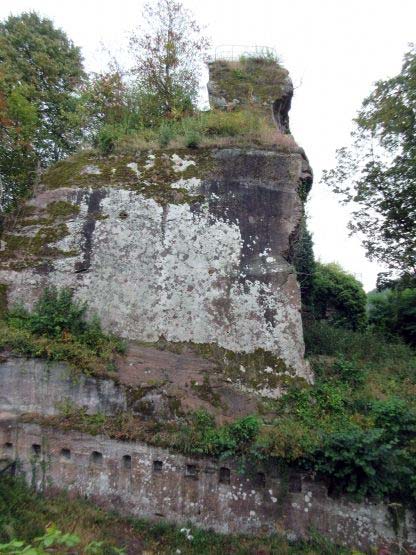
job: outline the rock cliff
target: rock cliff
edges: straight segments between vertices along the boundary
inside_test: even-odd
[[[290,260],[291,247],[296,235],[303,209],[299,191],[303,182],[311,178],[303,151],[296,146],[258,145],[242,148],[225,146],[221,148],[171,149],[138,152],[134,155],[100,157],[92,152],[84,152],[58,164],[46,173],[36,194],[23,208],[17,218],[8,222],[0,256],[0,282],[8,286],[8,303],[20,301],[31,306],[46,285],[73,288],[79,299],[87,301],[91,313],[97,313],[104,327],[132,341],[156,342],[161,338],[171,343],[215,345],[234,353],[270,353],[274,358],[270,364],[255,368],[256,379],[251,374],[247,384],[244,363],[238,381],[260,394],[275,396],[279,394],[282,378],[295,375],[311,381],[311,373],[304,359],[299,287]],[[259,76],[255,75],[261,107],[273,112],[281,131],[287,131],[291,88],[286,71],[275,65],[270,79],[260,86]],[[210,97],[215,106],[212,90],[229,82],[225,61],[218,74],[218,64],[211,64]]]

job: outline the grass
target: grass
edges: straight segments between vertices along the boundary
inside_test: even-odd
[[[136,555],[140,553],[167,555],[178,553],[182,555],[222,555],[226,553],[232,555],[352,555],[351,550],[334,546],[324,539],[317,536],[313,541],[289,543],[286,539],[278,535],[259,537],[253,537],[238,535],[224,535],[198,529],[191,525],[186,526],[187,530],[163,522],[157,523],[142,519],[125,518],[113,513],[105,512],[83,498],[70,498],[64,493],[46,496],[36,493],[19,480],[3,477],[0,481],[0,542],[7,542],[14,538],[30,542],[36,537],[42,535],[46,526],[52,522],[62,531],[77,535],[81,541],[76,550],[70,552],[75,554],[84,554],[83,548],[92,541],[105,542],[97,555],[112,555],[116,553],[115,548],[124,548],[126,555]]]
[[[228,112],[213,110],[205,112],[200,112],[177,121],[169,120],[162,122],[159,127],[134,131],[117,140],[114,152],[118,154],[132,153],[141,149],[187,148],[220,147],[274,146],[286,151],[290,151],[298,147],[291,135],[284,135],[278,131],[272,121],[271,115],[266,114],[254,108]]]
[[[236,98],[243,104],[256,102],[268,106],[282,94],[283,87],[289,73],[272,58],[262,57],[249,57],[243,57],[237,61],[227,61],[219,60],[211,63],[209,67],[210,71],[210,80],[214,81],[217,86],[220,96],[224,96],[229,102]]]

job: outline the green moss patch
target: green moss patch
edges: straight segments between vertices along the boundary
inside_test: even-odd
[[[305,382],[300,378],[296,378],[296,372],[285,364],[283,360],[274,354],[259,348],[250,353],[236,352],[222,348],[213,343],[204,344],[189,342],[169,342],[162,338],[157,343],[147,343],[146,345],[180,354],[188,349],[215,363],[216,371],[224,375],[230,382],[242,385],[254,390],[284,388],[296,381]],[[201,386],[199,388],[203,394],[207,387]]]
[[[272,101],[280,97],[282,93],[284,84],[288,76],[288,71],[279,65],[276,61],[263,58],[243,58],[239,61],[228,61],[218,60],[209,64],[210,78],[217,86],[219,96],[223,96],[230,102],[237,98],[240,103],[246,104],[254,102],[265,103],[269,106]]]
[[[181,178],[186,179],[197,177],[201,179],[207,176],[215,163],[209,150],[174,149],[154,152],[147,151],[130,155],[113,155],[106,157],[101,157],[92,151],[80,153],[56,164],[46,172],[43,178],[43,182],[46,187],[53,189],[61,187],[78,188],[92,188],[119,187],[135,191],[147,198],[153,199],[161,205],[172,204],[188,204],[197,203],[203,201],[203,196],[192,194],[185,188],[170,186]],[[175,171],[175,164],[171,157],[174,153],[182,158],[195,160],[195,164],[190,165],[183,171]],[[53,205],[50,210],[55,214],[68,216],[76,213],[61,201]],[[137,164],[137,171],[128,165],[132,163]],[[149,164],[149,157],[152,153],[153,158]]]

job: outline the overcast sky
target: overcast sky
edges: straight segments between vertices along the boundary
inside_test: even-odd
[[[315,174],[315,182],[308,205],[309,225],[313,234],[316,256],[323,261],[336,261],[359,278],[368,290],[374,287],[379,266],[367,260],[357,238],[349,238],[347,229],[348,213],[320,181],[322,170],[333,167],[335,148],[348,144],[352,119],[375,80],[391,76],[400,71],[402,57],[410,42],[416,42],[416,0],[270,0],[184,0],[184,4],[191,9],[199,22],[205,24],[213,45],[267,45],[275,48],[289,71],[296,87],[291,114],[291,130],[298,143],[305,148]],[[101,42],[115,53],[123,56],[129,31],[140,22],[143,0],[119,0],[115,3],[101,0],[0,0],[0,19],[27,10],[34,10],[54,20],[55,24],[64,29],[76,44],[82,47],[87,69],[98,70],[102,64]]]

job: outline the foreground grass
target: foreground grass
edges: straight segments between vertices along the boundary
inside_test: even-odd
[[[218,534],[188,526],[182,528],[164,523],[152,523],[143,519],[124,518],[116,514],[103,511],[84,499],[69,499],[64,493],[57,496],[43,496],[32,491],[20,480],[5,477],[0,480],[0,542],[7,542],[14,538],[30,542],[35,538],[43,534],[46,526],[52,522],[62,531],[77,535],[81,541],[72,554],[83,554],[85,546],[94,541],[104,543],[96,555],[115,555],[118,548],[123,548],[125,555],[170,555],[175,554],[222,555],[226,554],[243,555],[358,555],[358,553],[332,545],[324,539],[319,537],[308,543],[300,542],[289,544],[286,539],[276,535],[268,537],[254,537]]]

